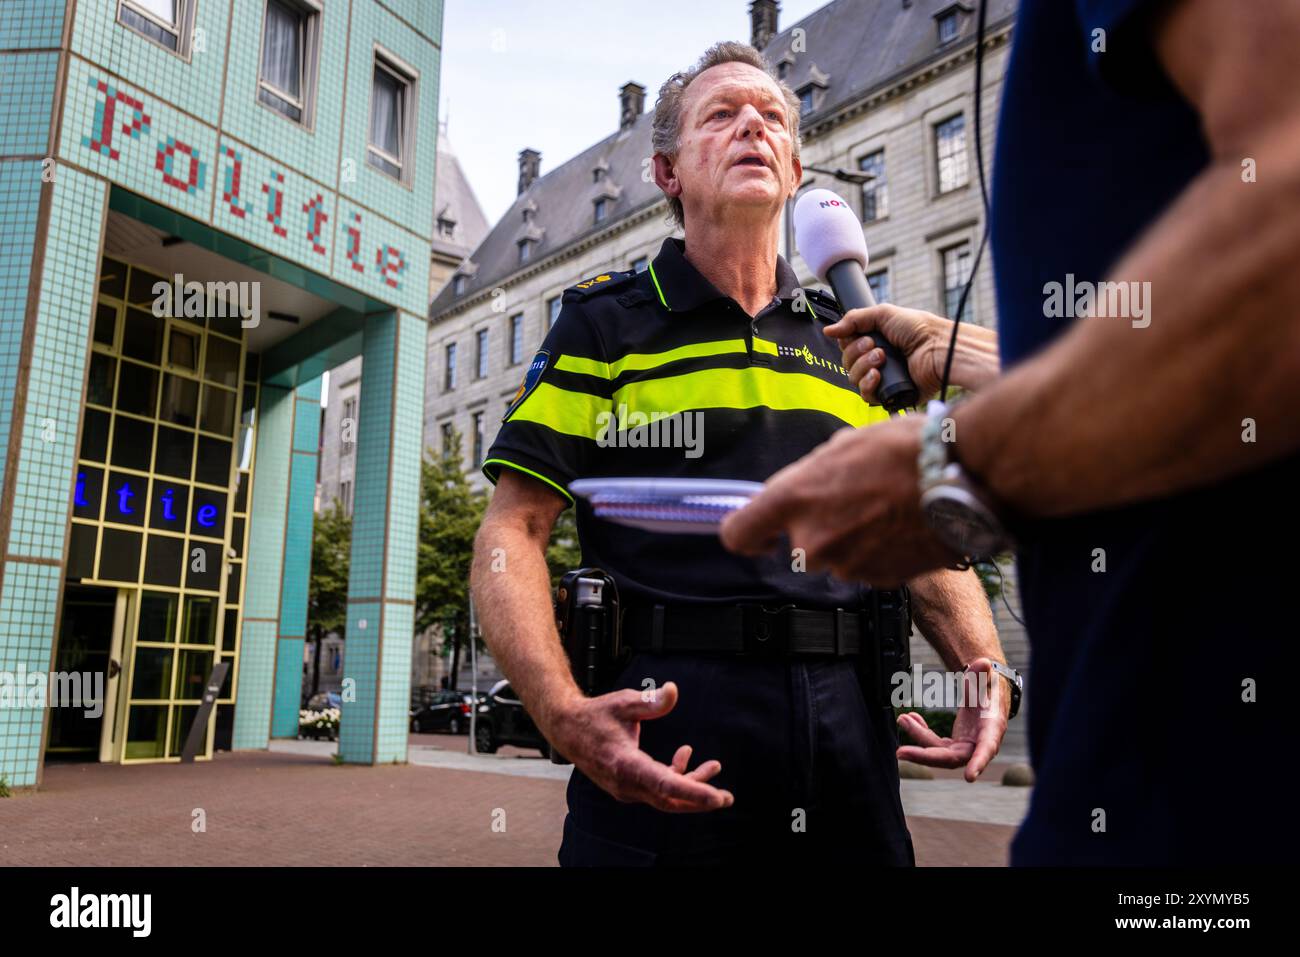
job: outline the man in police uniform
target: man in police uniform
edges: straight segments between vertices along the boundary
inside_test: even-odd
[[[899,797],[895,730],[890,713],[859,682],[853,657],[867,638],[867,590],[805,569],[798,553],[745,557],[727,552],[715,537],[644,532],[595,520],[586,502],[577,503],[583,561],[613,575],[625,613],[622,633],[636,651],[608,693],[587,698],[573,681],[553,620],[544,551],[556,516],[574,501],[566,486],[581,476],[646,476],[766,480],[844,427],[864,427],[887,417],[859,397],[821,325],[841,315],[832,297],[799,288],[793,269],[777,253],[781,210],[800,182],[798,99],[769,72],[755,49],[733,42],[712,47],[692,70],[672,77],[661,89],[654,120],[655,175],[687,237],[667,240],[646,272],[600,274],[565,291],[560,316],[539,351],[484,463],[497,488],[478,536],[472,583],[483,633],[496,659],[550,743],[573,763],[561,864],[697,864],[819,860],[839,856],[866,863],[911,865],[914,856]],[[940,571],[910,583],[916,622],[951,670],[1002,658],[987,599],[973,572]],[[1006,726],[1009,694],[995,679],[989,708],[961,708],[951,739],[940,739],[922,725],[907,729],[930,748],[908,750],[975,778],[996,753]],[[673,417],[675,442],[646,444],[627,432],[655,416]],[[757,641],[764,624],[775,642]]]

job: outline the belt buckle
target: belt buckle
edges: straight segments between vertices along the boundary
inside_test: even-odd
[[[786,605],[775,608],[760,605],[746,606],[743,618],[743,629],[744,647],[746,655],[761,657],[784,656],[790,648],[788,611],[794,605]]]

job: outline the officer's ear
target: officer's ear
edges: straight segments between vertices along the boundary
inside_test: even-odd
[[[652,158],[655,184],[670,198],[680,198],[682,191],[682,186],[677,176],[674,160],[662,153],[656,153]]]
[[[789,198],[793,198],[797,193],[802,182],[802,165],[799,157],[792,157],[792,164],[794,176],[789,193]]]

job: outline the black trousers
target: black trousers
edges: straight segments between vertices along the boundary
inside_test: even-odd
[[[662,812],[645,804],[618,802],[575,768],[567,788],[568,810],[558,859],[562,866],[697,866],[819,863],[914,866],[913,848],[900,801],[895,728],[891,709],[867,708],[852,659],[759,659],[700,655],[636,653],[611,688],[658,689],[671,679],[679,688],[678,704],[667,716],[641,723],[640,748],[665,764],[681,744],[693,745],[689,770],[710,759],[719,759],[723,768],[710,783],[734,793],[734,805],[719,811],[681,814]]]

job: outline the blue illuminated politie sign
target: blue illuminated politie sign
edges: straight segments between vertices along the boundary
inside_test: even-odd
[[[139,506],[133,502],[137,497],[132,480],[123,480],[116,488],[110,489],[109,506],[116,509],[118,516],[128,516],[136,514]],[[184,520],[175,510],[175,488],[165,486],[158,494],[159,507],[155,512],[155,518],[168,522],[180,522]],[[194,521],[203,528],[216,528],[219,518],[219,507],[210,503],[202,503],[195,508]],[[92,507],[93,503],[86,498],[86,472],[78,472],[75,491],[74,504],[78,507]],[[111,519],[112,513],[106,510],[105,519]]]

